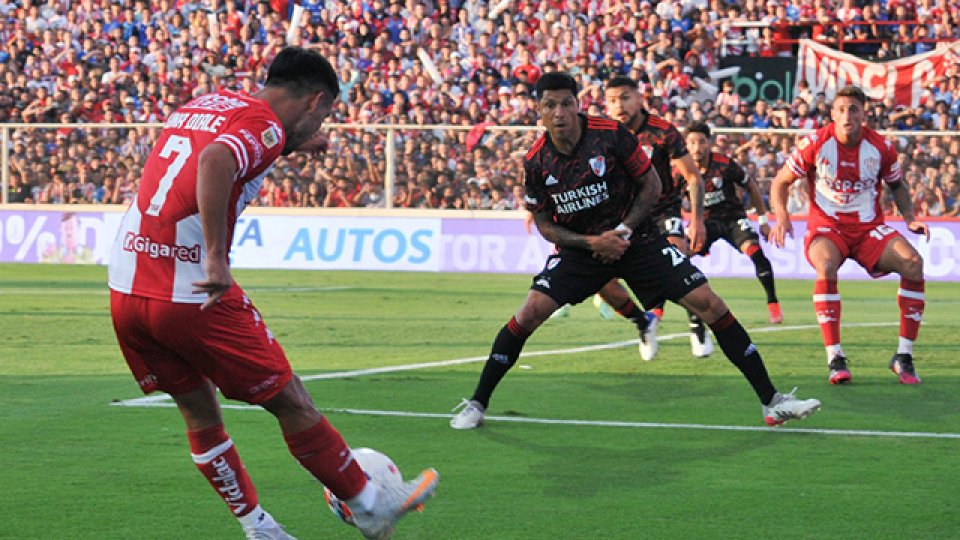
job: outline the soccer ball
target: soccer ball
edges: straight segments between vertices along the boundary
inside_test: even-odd
[[[378,451],[370,448],[358,448],[352,450],[353,457],[364,471],[369,480],[380,486],[397,486],[403,483],[403,479],[399,469],[391,458]],[[335,515],[347,524],[354,525],[352,513],[345,503],[337,497],[328,489],[324,486],[324,495],[330,509]]]

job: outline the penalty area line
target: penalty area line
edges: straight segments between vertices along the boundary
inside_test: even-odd
[[[532,424],[640,429],[664,429],[687,430],[808,434],[835,436],[850,436],[896,438],[949,439],[960,439],[960,433],[916,432],[814,428],[796,428],[752,426],[718,425],[687,423],[639,422],[592,420],[560,419],[508,416],[485,416],[486,421]],[[346,408],[319,408],[322,413],[336,413],[363,416],[378,416],[412,418],[447,419],[452,418],[454,414]],[[154,407],[171,408],[176,406],[173,402],[155,400],[151,402],[135,404],[129,400],[125,402],[115,402],[114,405],[132,407]],[[236,410],[261,410],[258,406],[242,404],[225,404],[222,408]]]

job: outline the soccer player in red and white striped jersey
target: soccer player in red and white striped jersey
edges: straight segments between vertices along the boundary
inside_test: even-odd
[[[242,525],[248,538],[293,539],[259,505],[257,492],[224,425],[216,389],[226,397],[262,406],[276,417],[289,450],[304,468],[349,506],[359,530],[370,539],[391,532],[397,519],[431,494],[438,480],[433,468],[399,488],[383,488],[369,481],[340,434],[319,412],[256,308],[231,276],[228,254],[237,217],[258,192],[275,159],[295,151],[320,153],[328,144],[319,129],[339,92],[339,80],[328,61],[314,52],[292,47],[280,51],[270,67],[264,88],[251,96],[223,91],[198,97],[171,114],[143,170],[138,194],[123,218],[108,267],[112,319],[121,350],[144,394],[162,389],[173,397],[184,418],[193,461]]]
[[[854,259],[875,278],[895,271],[901,277],[898,299],[900,311],[900,334],[898,348],[889,365],[902,384],[916,384],[920,382],[913,365],[912,348],[917,337],[925,303],[924,292],[923,262],[917,250],[899,233],[884,223],[881,202],[883,185],[888,188],[898,209],[912,232],[930,237],[927,225],[915,219],[908,185],[904,184],[893,143],[864,125],[866,97],[861,88],[850,86],[838,90],[831,111],[833,123],[802,139],[772,183],[771,206],[777,219],[769,234],[770,241],[781,248],[792,229],[786,206],[789,186],[799,179],[807,183],[811,204],[807,230],[804,241],[807,259],[817,272],[813,300],[827,352],[830,384],[846,384],[852,380],[840,341],[841,300],[837,287],[837,270],[847,258]]]

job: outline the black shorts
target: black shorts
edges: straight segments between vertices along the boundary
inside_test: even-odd
[[[752,241],[759,243],[760,239],[751,222],[744,216],[721,219],[706,219],[705,226],[707,233],[707,240],[698,255],[706,255],[709,251],[710,246],[719,239],[724,239],[739,252],[742,245],[747,242]]]
[[[685,238],[683,223],[681,216],[681,209],[679,201],[666,204],[658,204],[651,210],[651,214],[654,218],[660,231],[664,236]]]
[[[590,252],[583,250],[562,249],[549,257],[542,271],[534,277],[531,289],[544,293],[560,305],[579,303],[598,291],[613,278],[623,279],[645,308],[656,306],[667,300],[676,301],[707,282],[706,277],[675,247],[669,244],[664,236],[660,236],[649,242],[634,242],[617,262],[608,264],[602,263],[592,257]]]

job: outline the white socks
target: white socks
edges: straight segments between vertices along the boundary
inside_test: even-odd
[[[376,501],[378,491],[378,487],[371,481],[367,481],[361,492],[356,496],[346,502],[347,506],[353,511],[357,509],[361,509],[366,512],[368,512],[372,510]]]
[[[900,354],[908,354],[912,355],[913,340],[908,339],[903,337],[899,337],[897,353]]]
[[[839,356],[845,356],[840,343],[832,345],[826,346],[827,363],[829,363],[834,357]]]
[[[246,529],[255,529],[274,521],[271,515],[263,510],[259,504],[252,510],[252,511],[243,516],[237,518],[242,526]]]

